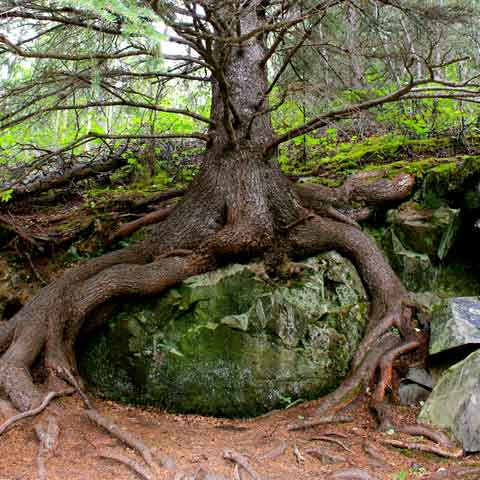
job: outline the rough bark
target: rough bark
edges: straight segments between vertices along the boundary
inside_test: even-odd
[[[211,141],[199,173],[184,197],[163,222],[154,226],[145,241],[90,261],[65,273],[61,278],[46,287],[5,325],[0,325],[0,349],[6,349],[0,360],[0,385],[17,408],[26,411],[42,400],[41,389],[33,382],[28,370],[40,356],[52,379],[58,378],[81,387],[75,364],[74,343],[88,314],[112,298],[129,295],[150,295],[160,293],[191,275],[204,272],[230,261],[268,253],[297,255],[309,255],[333,248],[350,258],[356,266],[370,294],[371,310],[367,334],[359,350],[354,371],[337,393],[326,402],[341,403],[346,393],[357,392],[358,386],[369,380],[386,349],[397,347],[399,341],[383,335],[392,324],[407,332],[404,312],[405,290],[373,241],[341,213],[337,215],[332,209],[341,198],[360,199],[366,203],[406,196],[411,185],[410,177],[392,187],[391,181],[375,179],[364,188],[350,182],[341,190],[330,192],[318,187],[295,187],[281,174],[274,152],[265,153],[265,146],[275,138],[268,115],[260,113],[266,109],[267,74],[261,60],[267,51],[259,35],[248,39],[239,46],[231,46],[227,56],[218,46],[212,49],[213,63],[222,67],[214,68]],[[261,10],[251,9],[240,21],[240,31],[248,33],[262,24]]]

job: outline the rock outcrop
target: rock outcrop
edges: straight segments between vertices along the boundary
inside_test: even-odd
[[[81,365],[87,379],[97,391],[109,398],[135,403],[161,406],[176,411],[239,417],[257,415],[299,399],[315,398],[335,388],[348,371],[350,362],[364,331],[368,306],[364,289],[353,265],[334,251],[305,261],[301,276],[272,282],[265,278],[262,264],[234,265],[190,279],[160,298],[122,306],[114,313],[107,331],[90,341],[81,357]]]

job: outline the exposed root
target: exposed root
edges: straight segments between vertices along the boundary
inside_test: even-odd
[[[345,445],[345,443],[339,440],[327,435],[320,435],[322,436],[318,436],[310,438],[309,437],[309,441],[321,441],[335,444],[339,446],[344,450],[348,452],[353,454],[355,452],[349,448]]]
[[[304,421],[303,423],[293,424],[288,426],[288,431],[302,431],[310,429],[320,425],[323,425],[335,423],[345,423],[352,422],[354,418],[347,416],[331,415],[333,416],[328,416],[311,420]]]
[[[9,429],[15,424],[21,420],[34,416],[42,412],[48,405],[53,398],[61,396],[73,394],[74,390],[72,389],[59,392],[49,392],[45,397],[41,404],[37,407],[21,413],[12,417],[5,422],[0,426],[0,436]]]
[[[15,330],[15,322],[11,320],[9,321],[0,321],[0,353],[2,353],[8,346],[13,338]]]
[[[330,188],[316,184],[296,184],[294,188],[301,201],[302,205],[315,211],[320,215],[325,215],[326,208],[333,208],[351,219],[357,219],[356,210],[352,209],[352,204],[358,204],[366,206],[376,206],[390,204],[404,200],[412,191],[415,181],[415,176],[408,174],[401,174],[390,180],[385,178],[385,172],[381,170],[367,172],[363,172],[350,176],[339,188]],[[365,219],[365,208],[356,209],[363,211],[359,219]],[[367,208],[367,216],[372,212]]]
[[[352,362],[352,369],[354,370],[358,368],[368,353],[373,347],[375,343],[380,338],[391,328],[395,326],[396,322],[397,314],[389,314],[384,317],[374,326],[369,329],[355,352]]]
[[[455,476],[455,478],[461,478],[467,476],[480,475],[480,467],[476,466],[478,467],[469,467],[457,468],[453,470],[453,472]],[[476,477],[477,479],[478,480],[478,477]],[[476,479],[471,479],[474,480]]]
[[[395,429],[399,432],[414,436],[422,436],[433,441],[441,446],[449,449],[454,448],[454,444],[450,440],[444,433],[434,429],[429,426],[418,424],[411,425],[401,426]]]
[[[262,461],[268,460],[272,460],[277,458],[284,454],[286,450],[287,450],[289,445],[287,441],[282,441],[278,446],[267,452],[258,457],[257,460]]]
[[[247,472],[253,480],[261,480],[261,478],[258,474],[253,468],[247,458],[240,454],[230,449],[225,449],[223,455],[224,458],[233,462]]]
[[[131,235],[142,227],[154,224],[162,221],[168,217],[172,213],[173,208],[169,207],[165,207],[144,215],[138,219],[128,223],[122,225],[110,235],[106,242],[107,246],[113,243],[123,239]]]
[[[382,337],[378,338],[375,346],[368,354],[360,366],[348,377],[342,383],[336,390],[322,398],[316,412],[316,415],[323,415],[329,411],[338,411],[351,403],[365,390],[372,379],[379,361],[385,351],[399,344],[400,340],[396,335],[388,333]]]
[[[464,455],[464,451],[459,448],[448,449],[444,447],[436,445],[423,443],[410,442],[406,442],[398,440],[390,439],[383,439],[379,441],[383,444],[397,448],[401,448],[405,449],[416,450],[431,453],[447,458],[456,459],[461,459]]]
[[[115,461],[122,464],[126,466],[144,480],[155,480],[153,476],[144,468],[134,460],[124,455],[114,452],[106,450],[103,450],[98,453],[99,457]]]
[[[97,425],[106,430],[113,436],[125,444],[139,453],[147,465],[156,473],[158,469],[158,466],[154,460],[154,456],[149,447],[132,434],[123,430],[114,423],[114,422],[100,414],[97,410],[92,409],[86,411],[86,414],[89,419]]]
[[[305,453],[319,460],[324,464],[331,464],[346,463],[347,459],[343,456],[329,451],[329,450],[322,448],[309,448],[305,449]]]
[[[394,429],[394,424],[390,414],[390,406],[386,402],[374,400],[370,402],[370,407],[376,415],[379,422],[378,430],[384,432]]]
[[[46,428],[45,428],[40,424],[35,425],[35,430],[39,443],[39,448],[36,460],[37,465],[38,477],[39,480],[47,480],[48,476],[47,474],[46,463],[48,457],[54,453],[58,443],[59,434],[60,430],[56,421],[53,417],[49,417]]]
[[[380,372],[380,377],[373,395],[373,400],[376,402],[382,402],[385,396],[385,393],[388,387],[391,387],[392,382],[393,366],[394,361],[401,355],[416,349],[420,346],[420,341],[414,337],[406,340],[403,344],[391,350],[382,357],[379,364]]]
[[[382,453],[372,443],[368,441],[364,441],[363,448],[365,452],[372,460],[375,465],[384,468],[391,467],[391,464],[387,461]]]
[[[350,469],[342,470],[335,473],[328,477],[328,480],[380,480],[376,477],[370,475],[367,471],[355,468]]]
[[[413,179],[410,175],[398,177],[392,181],[371,176],[350,178],[340,189],[326,191],[321,187],[298,187],[296,195],[291,189],[285,194],[285,181],[262,157],[255,169],[248,169],[252,161],[252,152],[244,150],[229,163],[224,150],[221,158],[196,177],[194,185],[182,204],[175,208],[158,210],[122,227],[110,237],[110,242],[123,238],[142,226],[166,219],[160,228],[153,228],[151,238],[137,246],[93,260],[64,274],[59,280],[45,288],[7,324],[0,324],[0,350],[13,340],[0,361],[0,383],[15,406],[28,411],[12,418],[21,419],[41,412],[57,393],[49,393],[37,409],[31,409],[42,396],[29,374],[29,369],[43,351],[43,364],[50,373],[74,386],[88,408],[86,414],[91,421],[140,454],[148,469],[127,457],[110,452],[100,452],[101,456],[124,464],[144,480],[152,480],[158,475],[159,463],[148,446],[91,407],[75,365],[74,344],[89,313],[109,300],[120,296],[158,294],[189,277],[212,269],[220,262],[228,262],[236,258],[262,254],[274,248],[285,254],[306,255],[332,249],[338,250],[355,264],[370,296],[371,309],[367,331],[355,359],[353,372],[336,391],[322,399],[315,418],[288,427],[288,431],[303,431],[321,425],[350,422],[353,418],[334,414],[366,390],[380,365],[380,382],[374,394],[374,402],[382,401],[391,379],[393,364],[398,356],[417,347],[419,342],[409,335],[411,311],[405,304],[407,293],[374,242],[359,229],[346,204],[354,199],[367,207],[404,198],[411,190]],[[222,456],[235,464],[238,478],[244,471],[254,480],[261,479],[248,459],[228,448]],[[320,448],[310,448],[304,452],[328,462],[348,462],[347,458]],[[351,469],[336,473],[332,478],[373,480],[364,470]],[[262,456],[261,460],[277,458],[287,450],[288,444],[284,442]],[[175,478],[202,479],[216,478],[201,469],[192,475],[177,474]],[[338,445],[346,451],[353,452],[341,441],[322,435],[318,439]],[[394,325],[407,340],[403,345],[401,338],[387,331]],[[294,454],[299,465],[304,462],[304,457],[295,444]],[[233,178],[240,180],[232,182],[232,164],[239,168]],[[47,433],[38,430],[39,439],[42,443]],[[0,427],[0,434],[15,422]],[[319,218],[312,211],[321,213],[325,217]],[[322,417],[330,409],[331,415]]]

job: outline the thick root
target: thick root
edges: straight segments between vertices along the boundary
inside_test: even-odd
[[[89,419],[97,425],[106,430],[113,436],[129,447],[137,451],[141,456],[145,462],[153,471],[157,471],[159,465],[155,462],[153,453],[147,445],[130,433],[122,429],[109,419],[103,416],[96,410],[92,409],[87,411],[86,414]]]
[[[81,380],[76,370],[73,348],[75,339],[88,313],[108,300],[121,295],[148,294],[159,293],[188,277],[211,268],[211,261],[209,257],[196,255],[162,258],[157,262],[145,265],[116,263],[126,257],[113,255],[103,260],[66,273],[62,279],[46,288],[29,304],[17,314],[15,335],[11,344],[0,361],[0,383],[15,406],[21,410],[27,410],[40,399],[40,394],[29,374],[28,370],[41,351],[45,349],[44,364],[51,373],[72,385],[79,391],[83,390]],[[65,291],[75,285],[75,291],[67,296]],[[132,254],[126,258],[132,260],[137,259],[138,255]],[[48,324],[48,335],[44,330]]]
[[[455,459],[461,459],[464,455],[464,451],[459,448],[455,448],[449,449],[438,445],[414,442],[406,442],[398,440],[390,439],[382,439],[381,443],[385,445],[403,449],[418,450],[423,452],[432,453],[446,458]]]
[[[37,464],[38,480],[48,480],[46,464],[48,457],[55,452],[58,442],[60,430],[57,422],[53,417],[49,417],[46,426],[39,424],[35,425],[35,430],[39,443],[39,448],[36,460]]]
[[[124,455],[109,451],[103,450],[98,453],[98,457],[102,458],[115,461],[124,465],[137,474],[141,479],[146,480],[154,480],[153,475],[134,460]]]
[[[21,420],[37,415],[43,411],[48,405],[52,399],[59,396],[68,395],[74,392],[72,390],[68,390],[61,392],[50,392],[46,395],[44,399],[40,405],[27,411],[21,413],[10,418],[2,425],[0,425],[0,435],[1,435],[15,424]]]

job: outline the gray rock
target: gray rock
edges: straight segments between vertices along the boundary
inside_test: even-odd
[[[410,368],[405,378],[401,380],[398,392],[401,405],[416,405],[428,398],[433,386],[433,382],[431,374],[424,369],[420,368]]]
[[[417,405],[421,402],[426,400],[429,396],[432,391],[415,383],[401,383],[398,390],[399,400],[400,404],[407,406]]]
[[[449,368],[443,375],[431,394],[421,411],[418,420],[439,427],[448,429],[460,443],[467,452],[480,452],[480,350],[477,350],[461,362]]]
[[[480,297],[455,297],[449,299],[438,308],[434,312],[431,323],[431,334],[429,352],[432,355],[460,346],[474,344],[480,344]]]
[[[239,417],[260,414],[271,409],[281,407],[299,398],[315,398],[334,389],[347,373],[353,354],[363,335],[368,309],[365,291],[353,265],[334,251],[305,261],[303,276],[268,284],[257,273],[263,269],[258,264],[234,265],[206,274],[190,278],[158,299],[133,303],[122,307],[114,314],[105,333],[92,339],[80,359],[82,369],[91,385],[107,397],[134,403],[156,405],[176,411]]]
[[[410,368],[405,378],[408,381],[425,387],[430,389],[433,388],[433,382],[432,377],[430,373],[424,369],[420,368]]]
[[[441,260],[444,259],[452,246],[457,232],[460,225],[460,210],[446,207],[442,207],[435,209],[428,209],[415,202],[411,201],[401,205],[398,209],[388,211],[387,221],[391,224],[396,235],[407,250],[428,255],[432,258],[437,257]]]

